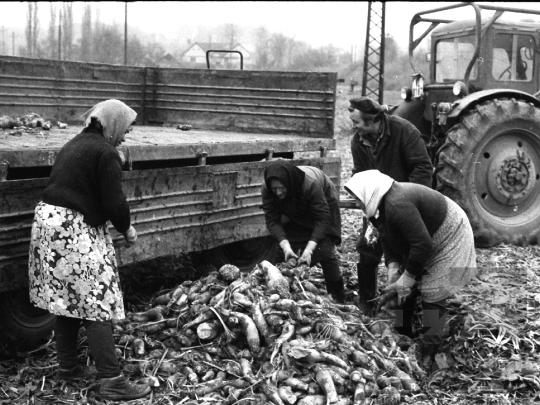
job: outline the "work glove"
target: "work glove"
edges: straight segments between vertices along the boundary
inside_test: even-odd
[[[308,268],[309,266],[310,268],[312,255],[317,245],[317,243],[313,241],[309,241],[301,256],[298,261],[298,265],[305,264]]]
[[[385,292],[393,290],[397,292],[398,304],[402,307],[407,298],[412,292],[412,288],[416,282],[415,278],[410,275],[406,270],[397,281],[393,284],[389,285],[385,288]]]
[[[282,240],[279,244],[283,251],[285,259],[285,262],[288,262],[291,258],[298,259],[298,256],[294,253],[288,240],[284,239],[286,240]]]
[[[129,228],[123,235],[125,239],[125,245],[126,247],[130,247],[134,245],[137,239],[137,233],[134,227],[130,226]]]
[[[399,271],[400,265],[398,262],[392,262],[388,264],[387,269],[388,269],[387,276],[387,286],[388,286],[396,282],[400,277]]]

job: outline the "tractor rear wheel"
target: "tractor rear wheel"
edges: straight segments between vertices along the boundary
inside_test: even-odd
[[[497,99],[484,102],[462,116],[461,121],[448,131],[445,144],[438,150],[437,189],[459,204],[467,214],[472,225],[477,246],[490,246],[502,243],[508,243],[518,245],[536,244],[539,240],[540,226],[540,109],[529,103],[513,99]]]

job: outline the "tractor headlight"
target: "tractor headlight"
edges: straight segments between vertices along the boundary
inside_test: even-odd
[[[458,97],[464,97],[468,95],[468,89],[465,83],[461,81],[457,81],[454,85],[452,90],[454,95]]]
[[[412,98],[412,92],[411,88],[407,87],[402,87],[401,90],[401,98],[406,101],[410,101]]]
[[[418,74],[413,76],[412,89],[412,97],[417,98],[421,98],[424,94],[424,79],[421,74]]]

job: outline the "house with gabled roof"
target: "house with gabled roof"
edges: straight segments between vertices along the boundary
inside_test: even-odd
[[[229,50],[241,52],[243,57],[243,65],[244,69],[249,68],[253,65],[250,51],[239,43],[236,44],[231,48],[229,44],[216,42],[194,42],[188,49],[181,54],[181,62],[184,67],[207,68],[206,53],[210,50]],[[211,52],[209,56],[211,68],[240,68],[240,58],[237,52],[226,53],[218,52]]]
[[[171,68],[176,68],[181,67],[181,65],[179,61],[170,53],[167,53],[157,61],[156,66],[160,67]]]

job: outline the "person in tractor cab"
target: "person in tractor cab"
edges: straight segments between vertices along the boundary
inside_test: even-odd
[[[279,243],[279,248],[273,262],[278,263],[292,259],[297,260],[297,265],[305,264],[311,266],[320,262],[328,291],[338,302],[343,303],[345,299],[344,286],[335,247],[341,243],[341,221],[338,191],[329,177],[319,169],[311,166],[296,166],[287,160],[277,159],[269,163],[264,173],[264,182],[261,190],[266,223],[269,232]]]
[[[401,270],[396,280],[386,287],[384,297],[397,295],[399,307],[396,311],[395,327],[399,332],[412,338],[417,337],[413,328],[413,319],[417,298],[421,297],[422,313],[422,324],[420,344],[420,354],[424,368],[431,370],[434,356],[446,331],[447,299],[468,283],[476,273],[476,257],[472,227],[464,211],[454,202],[439,192],[425,186],[411,183],[398,182],[377,170],[368,170],[356,174],[343,186],[357,201],[357,206],[385,232],[383,243],[386,266],[394,265]]]
[[[130,221],[130,210],[121,183],[121,158],[116,147],[122,143],[136,117],[136,112],[119,100],[107,100],[97,104],[83,115],[86,127],[58,152],[48,183],[35,210],[29,253],[29,283],[30,301],[36,306],[56,315],[55,334],[58,365],[56,380],[67,380],[93,378],[88,369],[78,362],[77,342],[80,326],[85,327],[90,353],[95,363],[101,385],[99,395],[103,400],[131,400],[150,395],[151,387],[147,384],[132,384],[123,375],[115,351],[115,344],[112,331],[112,319],[125,319],[123,298],[117,266],[115,249],[107,224],[108,220],[122,234],[128,247],[137,241],[137,233]]]
[[[425,143],[421,140],[421,135],[415,126],[408,121],[400,117],[387,115],[385,110],[380,104],[368,97],[359,97],[350,100],[349,111],[355,133],[351,140],[351,149],[353,160],[352,174],[369,170],[376,169],[397,181],[415,183],[430,187],[432,183],[433,167],[429,157]],[[364,315],[371,315],[374,307],[373,303],[377,290],[377,271],[383,252],[380,240],[383,235],[379,232],[378,236],[369,241],[365,234],[368,229],[368,220],[364,216],[362,231],[356,246],[360,259],[357,266],[359,289],[359,306]],[[397,276],[397,268],[392,264],[388,269],[388,284],[394,282]]]

